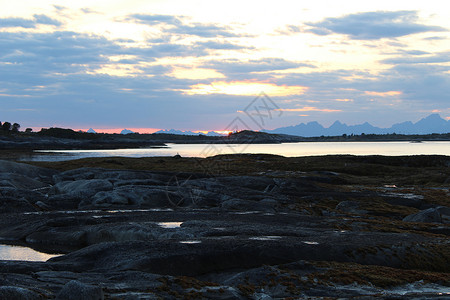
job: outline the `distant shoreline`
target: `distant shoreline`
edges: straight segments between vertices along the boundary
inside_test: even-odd
[[[106,150],[148,148],[162,148],[171,143],[176,144],[273,144],[307,142],[410,142],[417,143],[431,141],[450,141],[450,133],[444,134],[409,135],[395,134],[385,134],[381,135],[373,134],[349,135],[335,136],[303,137],[280,134],[271,134],[262,132],[244,131],[233,133],[227,136],[216,137],[200,135],[195,136],[189,135],[163,134],[129,134],[125,135],[117,134],[97,134],[73,131],[69,129],[52,128],[37,133],[21,132],[0,135],[0,156],[8,158],[32,154],[34,150]]]

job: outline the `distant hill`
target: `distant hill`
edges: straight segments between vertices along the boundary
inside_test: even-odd
[[[390,134],[394,133],[399,134],[429,134],[436,133],[440,134],[445,133],[450,133],[450,121],[441,118],[439,114],[432,114],[427,117],[422,119],[416,123],[408,122],[399,123],[395,124],[389,128],[381,128],[373,126],[367,122],[357,125],[347,125],[338,121],[334,122],[330,127],[326,128],[317,122],[302,123],[294,126],[283,127],[272,130],[265,130],[263,132],[281,134],[286,134],[305,137],[326,136],[339,136],[344,134],[351,135],[349,134],[359,135],[363,133],[366,134]]]
[[[90,127],[88,131],[87,129],[87,133],[98,133],[93,129],[91,128]]]

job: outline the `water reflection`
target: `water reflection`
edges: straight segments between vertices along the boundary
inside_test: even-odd
[[[252,144],[248,145],[234,144],[170,144],[165,148],[150,148],[128,149],[102,150],[42,150],[36,151],[36,155],[30,158],[28,156],[26,160],[43,161],[58,161],[91,157],[111,157],[115,156],[134,157],[174,156],[178,153],[184,157],[204,157],[205,155],[212,156],[219,154],[248,153],[261,153],[282,155],[287,157],[304,156],[349,154],[352,155],[385,155],[389,156],[406,155],[450,155],[450,141],[428,141],[421,143],[399,142],[309,142],[274,144]],[[205,151],[205,149],[212,149],[215,151]]]
[[[168,229],[179,228],[183,222],[161,222],[157,223],[160,227]]]
[[[63,254],[48,254],[36,251],[30,248],[21,246],[3,245],[0,244],[0,260],[35,261],[42,262],[46,261],[53,257],[60,256]]]

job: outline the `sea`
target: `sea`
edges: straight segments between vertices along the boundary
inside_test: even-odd
[[[133,149],[97,150],[43,150],[35,151],[31,157],[27,157],[22,160],[35,161],[59,161],[93,157],[142,157],[173,156],[178,154],[183,157],[207,157],[222,154],[245,154],[249,153],[258,154],[269,154],[280,155],[288,157],[331,155],[380,155],[391,156],[414,155],[450,155],[450,141],[431,141],[419,142],[397,141],[391,141],[389,142],[307,142],[272,144],[169,144],[165,147],[139,148]]]

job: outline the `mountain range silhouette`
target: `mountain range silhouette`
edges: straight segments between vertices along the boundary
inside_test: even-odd
[[[286,134],[305,137],[324,136],[337,136],[345,134],[352,134],[359,135],[363,133],[366,134],[390,134],[394,133],[399,134],[415,134],[450,133],[450,121],[441,118],[439,114],[432,114],[414,123],[410,121],[395,124],[388,128],[381,128],[373,126],[367,122],[357,125],[347,125],[336,120],[331,126],[327,128],[315,121],[313,122],[303,123],[293,126],[282,127],[271,130],[262,130],[268,133]]]

